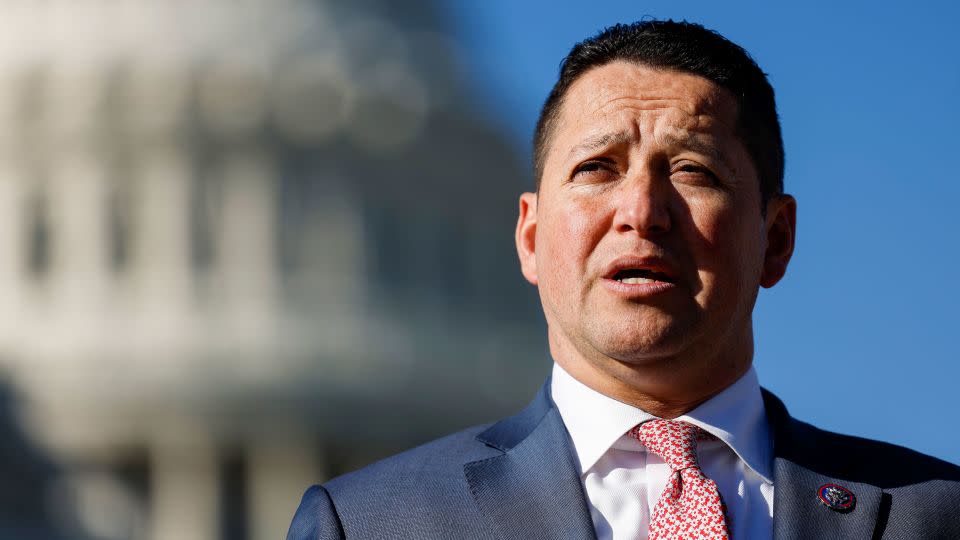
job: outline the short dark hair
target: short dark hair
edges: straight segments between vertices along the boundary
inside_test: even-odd
[[[758,172],[763,209],[770,197],[783,192],[784,150],[773,90],[765,74],[745,50],[714,31],[695,23],[666,20],[645,20],[634,23],[614,25],[575,45],[561,64],[559,77],[544,104],[537,123],[533,144],[534,173],[538,190],[542,178],[547,150],[565,95],[573,83],[588,70],[620,59],[657,68],[689,73],[703,77],[732,93],[738,103],[738,118],[736,130],[751,157]]]

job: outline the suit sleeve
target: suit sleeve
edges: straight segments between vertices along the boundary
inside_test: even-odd
[[[345,535],[328,492],[321,485],[314,485],[307,490],[304,495],[288,531],[287,540],[325,540],[344,539]]]

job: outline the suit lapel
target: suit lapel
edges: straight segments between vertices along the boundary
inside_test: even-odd
[[[873,485],[851,481],[822,472],[843,469],[842,462],[858,459],[844,448],[833,448],[819,434],[819,430],[790,418],[782,403],[769,392],[764,391],[765,406],[774,437],[774,512],[773,535],[775,540],[818,538],[861,538],[868,539],[873,537],[883,496],[881,489]],[[818,495],[819,489],[826,484],[836,484],[849,490],[857,498],[854,506],[849,512],[839,512],[822,503]]]
[[[873,537],[883,491],[875,486],[822,475],[786,459],[777,457],[775,461],[774,474],[774,513],[773,536],[775,540],[821,538],[868,539]],[[856,496],[855,508],[845,514],[831,509],[821,502],[817,495],[819,488],[826,484],[836,484],[848,489]]]
[[[572,457],[567,434],[559,413],[549,399],[549,382],[530,406],[518,415],[496,424],[478,436],[481,441],[501,450],[502,454],[486,459],[465,464],[464,471],[473,496],[481,512],[498,539],[594,539],[595,535],[582,486]]]

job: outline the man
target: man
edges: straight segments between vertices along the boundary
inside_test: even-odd
[[[523,275],[540,290],[554,371],[535,401],[514,417],[453,435],[308,490],[287,538],[960,538],[960,468],[893,445],[825,432],[791,418],[776,398],[760,389],[753,368],[752,312],[758,289],[775,285],[783,276],[793,252],[796,202],[783,192],[783,151],[773,92],[765,76],[743,49],[698,25],[662,20],[615,26],[573,48],[542,111],[535,138],[536,193],[521,194],[516,240]]]

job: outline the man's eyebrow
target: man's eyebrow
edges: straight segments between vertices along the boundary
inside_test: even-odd
[[[580,143],[572,147],[568,153],[568,157],[584,152],[591,151],[615,145],[631,142],[633,138],[631,134],[627,132],[623,131],[619,132],[605,133],[589,137]]]
[[[690,150],[707,156],[720,163],[726,165],[727,161],[724,156],[717,146],[706,141],[701,137],[694,133],[687,136],[681,137],[671,134],[666,134],[662,136],[662,142],[666,145]]]
[[[680,136],[673,134],[666,134],[659,136],[663,144],[700,153],[726,165],[727,161],[717,146],[709,143],[695,133],[691,133],[686,136]],[[589,137],[570,149],[568,156],[573,156],[579,153],[593,151],[610,146],[633,142],[634,137],[629,132],[621,131],[600,134]]]

